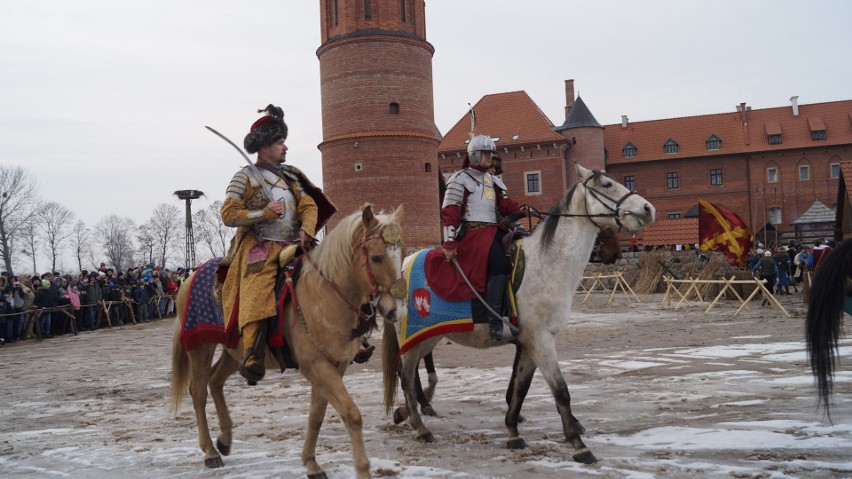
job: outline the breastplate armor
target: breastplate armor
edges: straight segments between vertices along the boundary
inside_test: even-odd
[[[474,170],[466,170],[457,176],[464,181],[465,189],[469,192],[462,216],[462,221],[470,221],[492,223],[497,223],[497,203],[496,192],[493,177],[488,173],[481,172]]]
[[[300,226],[298,220],[296,199],[285,180],[274,173],[264,169],[259,169],[264,181],[269,188],[274,201],[280,201],[284,207],[280,217],[274,220],[257,223],[253,225],[254,231],[257,236],[268,240],[278,241],[295,242],[299,240],[299,232]]]

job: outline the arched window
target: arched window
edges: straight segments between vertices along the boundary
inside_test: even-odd
[[[425,165],[425,172],[429,173],[430,172],[432,171],[432,166],[430,162],[426,162]]]
[[[400,0],[401,21],[403,22],[407,22],[407,0]]]
[[[371,0],[364,0],[364,16],[365,20],[369,20],[372,18],[371,11]]]
[[[395,102],[391,102],[389,106],[389,113],[392,114],[399,114],[399,104]]]

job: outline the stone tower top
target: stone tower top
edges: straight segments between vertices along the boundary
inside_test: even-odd
[[[377,31],[396,32],[401,35],[417,37],[426,40],[425,15],[425,2],[421,0],[321,0],[321,19],[322,41],[323,45],[342,36],[362,32],[366,34]]]

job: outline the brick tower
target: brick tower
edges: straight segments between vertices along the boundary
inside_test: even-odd
[[[566,91],[565,122],[554,130],[568,140],[569,146],[565,154],[566,166],[565,170],[568,174],[566,185],[571,185],[577,180],[575,170],[573,166],[575,162],[588,169],[605,169],[604,127],[599,123],[579,95],[575,101],[574,86],[574,80],[565,80],[565,87]]]
[[[425,0],[320,0],[322,43],[316,52],[320,62],[322,106],[323,140],[319,146],[323,165],[323,189],[340,210],[334,219],[338,221],[367,202],[388,213],[404,201],[406,210],[404,232],[406,247],[420,247],[434,245],[440,241],[437,150],[439,136],[434,120],[432,72],[433,46],[425,40]]]

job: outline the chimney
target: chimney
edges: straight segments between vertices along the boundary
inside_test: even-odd
[[[573,107],[575,97],[574,90],[574,79],[570,79],[565,81],[565,93],[566,97],[565,112],[565,118],[567,119],[570,112]]]
[[[737,107],[737,111],[740,112],[741,120],[741,121],[743,125],[747,125],[747,111],[750,109],[746,107],[746,102],[741,102],[739,106]]]
[[[627,128],[628,124],[628,116],[626,115],[621,115],[621,122],[622,128]]]
[[[792,108],[792,112],[794,117],[798,117],[799,115],[799,107],[797,102],[798,98],[798,96],[792,96],[790,99],[791,104]]]

